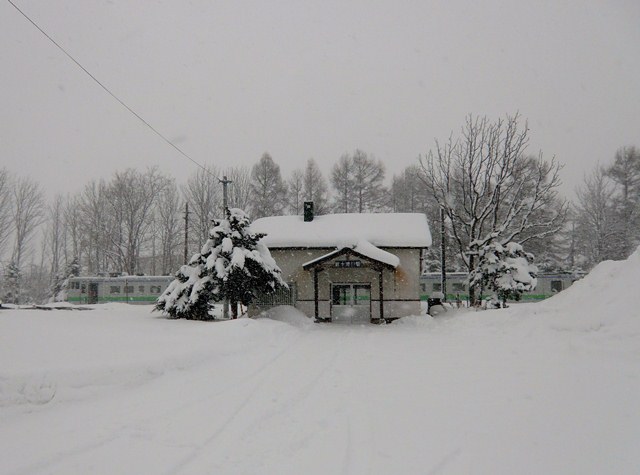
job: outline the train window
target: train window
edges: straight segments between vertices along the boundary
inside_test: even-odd
[[[452,290],[455,292],[460,292],[465,291],[465,283],[455,282],[453,283],[452,284]]]
[[[138,292],[142,294],[143,293],[145,292],[145,287],[143,285],[139,285],[141,286],[138,286]]]
[[[82,293],[86,293],[86,284],[84,283],[83,282],[80,288],[81,292]]]
[[[432,286],[432,291],[441,291],[442,288],[441,283],[433,283]]]
[[[160,286],[150,286],[150,293],[160,293],[161,291],[161,290]]]
[[[120,286],[110,286],[110,293],[113,294],[119,294],[121,290]]]
[[[422,283],[420,285],[421,291],[425,292],[426,290],[426,284]]]
[[[550,286],[551,284],[551,289],[552,293],[557,293],[562,291],[563,289],[561,280],[552,280]]]
[[[132,286],[125,286],[125,293],[130,294],[134,292],[134,287]]]

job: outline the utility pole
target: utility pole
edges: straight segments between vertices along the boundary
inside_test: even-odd
[[[223,176],[223,178],[218,181],[223,185],[223,219],[227,217],[228,205],[228,200],[227,185],[233,183],[232,181],[227,179],[227,176]]]
[[[227,188],[228,184],[232,183],[232,181],[227,179],[227,176],[223,176],[223,178],[218,180],[223,186],[223,219],[228,219],[228,197]],[[224,319],[229,319],[229,302],[226,298],[223,304],[223,315]],[[236,311],[234,309],[234,315],[236,315]]]
[[[184,219],[185,223],[184,232],[184,265],[188,264],[188,225],[189,211],[188,202],[186,202],[185,205],[185,212]]]
[[[441,287],[444,297],[443,301],[447,301],[447,290],[446,285],[447,281],[446,276],[446,248],[445,225],[445,212],[443,207],[440,208],[441,230]]]

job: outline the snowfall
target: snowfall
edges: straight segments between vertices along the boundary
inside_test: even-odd
[[[640,471],[640,313],[635,292],[640,278],[640,249],[626,261],[602,263],[573,287],[542,303],[512,305],[509,309],[484,311],[452,310],[434,319],[424,315],[403,318],[392,324],[351,326],[313,323],[290,307],[279,307],[261,318],[214,322],[167,320],[146,306],[102,305],[86,310],[0,309],[0,474],[457,474],[628,474]]]

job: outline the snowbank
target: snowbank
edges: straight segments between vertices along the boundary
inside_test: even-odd
[[[640,280],[640,247],[625,261],[606,261],[599,264],[587,275],[566,290],[551,298],[537,304],[536,313],[548,314],[552,327],[559,330],[600,331],[614,333],[624,337],[633,337],[640,334],[640,306],[636,297],[636,287]]]
[[[315,327],[316,325],[313,320],[292,306],[276,306],[265,311],[258,316],[258,319],[268,319],[283,322],[298,328],[310,329]]]

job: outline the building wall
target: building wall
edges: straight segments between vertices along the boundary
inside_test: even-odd
[[[420,249],[392,248],[385,248],[385,250],[397,256],[400,260],[399,266],[394,270],[386,268],[383,272],[384,314],[385,318],[398,318],[403,316],[420,314],[420,288],[419,284],[420,268]],[[271,249],[271,253],[282,271],[283,279],[287,282],[295,282],[297,293],[297,308],[312,318],[315,314],[314,299],[313,270],[308,271],[303,269],[304,264],[327,254],[336,249]],[[379,271],[372,268],[368,261],[361,259],[363,266],[358,268],[338,268],[333,266],[336,260],[344,260],[344,255],[323,264],[318,276],[320,317],[325,318],[331,316],[330,293],[332,283],[367,283],[371,285],[371,318],[379,318]]]

